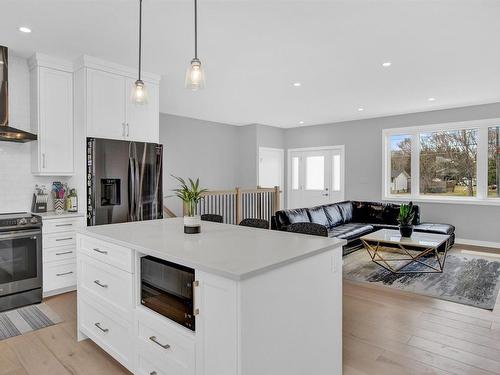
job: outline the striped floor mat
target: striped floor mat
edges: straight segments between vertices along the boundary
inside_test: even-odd
[[[5,312],[0,313],[0,341],[11,337],[21,335],[25,333],[60,323],[62,320],[57,314],[44,303],[36,305],[28,306]]]

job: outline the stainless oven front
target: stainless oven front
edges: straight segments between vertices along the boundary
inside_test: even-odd
[[[20,305],[25,305],[40,302],[42,294],[42,234],[40,229],[32,229],[28,230],[20,230],[8,232],[0,232],[0,311],[16,307]]]

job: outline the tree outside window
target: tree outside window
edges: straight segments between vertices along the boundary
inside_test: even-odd
[[[499,187],[500,183],[500,127],[493,127],[488,129],[488,197],[500,198],[500,191]]]
[[[420,136],[420,193],[426,195],[449,196],[476,196],[477,176],[477,149],[478,129],[463,129],[450,131],[423,133]]]

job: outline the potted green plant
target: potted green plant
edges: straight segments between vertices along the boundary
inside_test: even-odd
[[[187,183],[183,178],[171,175],[180,183],[180,188],[175,189],[173,190],[176,196],[180,198],[183,202],[185,207],[184,226],[184,233],[191,234],[200,233],[201,229],[201,219],[199,215],[197,215],[197,203],[203,198],[202,194],[208,190],[206,189],[200,189],[199,184],[199,178],[194,181],[189,177]]]
[[[413,204],[411,201],[409,204],[401,204],[399,214],[398,216],[399,230],[402,237],[411,237],[413,230],[413,222],[415,215]]]

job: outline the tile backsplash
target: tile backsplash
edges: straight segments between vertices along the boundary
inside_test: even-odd
[[[67,178],[55,177],[39,177],[31,174],[31,143],[22,144],[7,142],[0,142],[0,213],[8,212],[27,211],[31,209],[32,194],[36,184],[45,184],[49,189],[54,180],[67,182]],[[29,94],[29,71],[27,61],[14,55],[9,54],[9,101],[10,125],[20,129],[26,130],[30,129],[29,118],[30,107]],[[49,201],[48,208],[52,208],[52,202]]]

